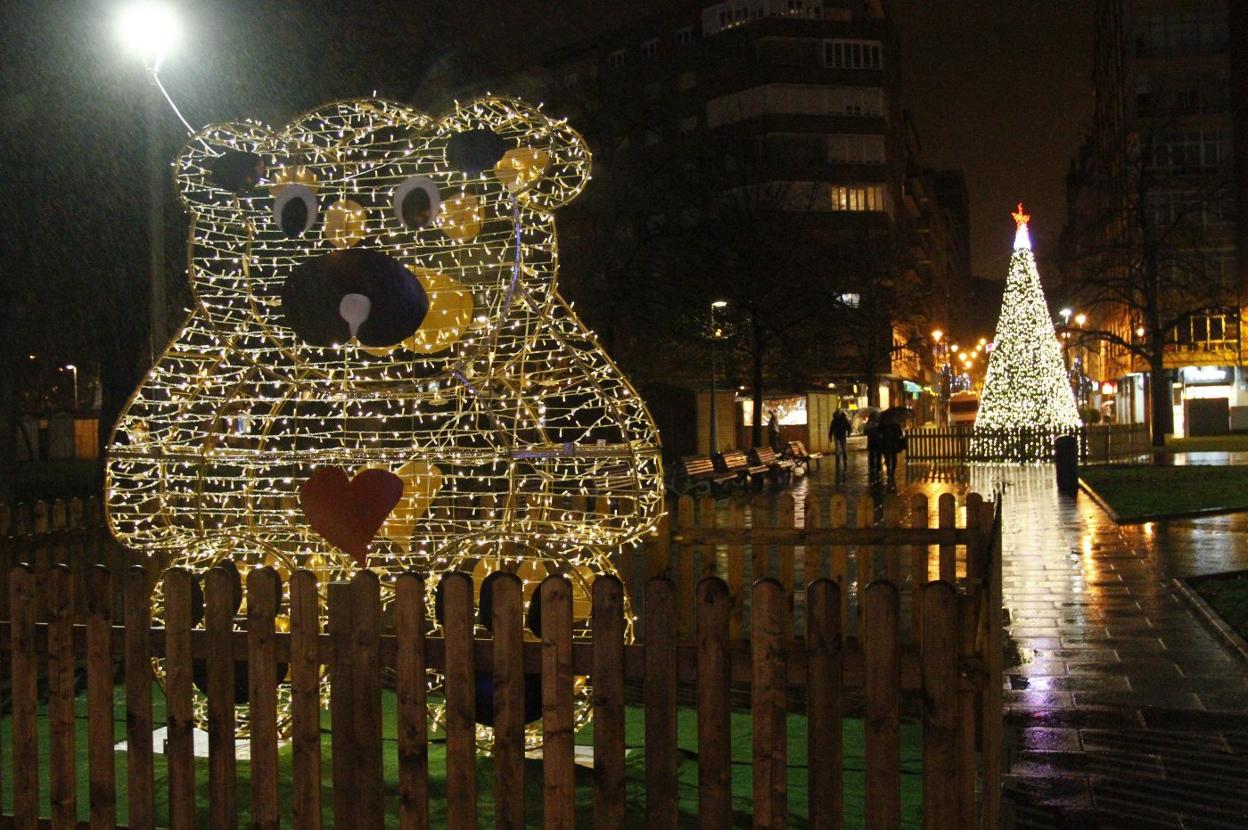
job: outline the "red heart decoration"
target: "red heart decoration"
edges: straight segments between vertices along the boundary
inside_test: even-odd
[[[366,469],[351,479],[344,469],[336,467],[318,467],[300,489],[301,508],[312,529],[333,545],[352,556],[361,568],[365,567],[370,542],[402,497],[404,485],[400,477],[386,470]]]

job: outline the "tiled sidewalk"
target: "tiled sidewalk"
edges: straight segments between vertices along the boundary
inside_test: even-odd
[[[1007,733],[1015,738],[1006,782],[1016,827],[1248,828],[1248,665],[1231,657],[1170,588],[1174,572],[1213,571],[1245,566],[1248,544],[1236,519],[1205,520],[1121,531],[1088,498],[1073,500],[1057,495],[1051,468],[974,468],[969,488],[984,493],[1005,485],[1004,600],[1010,617],[1009,635],[1020,651],[1007,673]]]

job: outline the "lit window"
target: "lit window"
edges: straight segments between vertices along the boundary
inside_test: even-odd
[[[883,185],[834,185],[829,188],[831,210],[849,212],[874,212],[887,210],[884,189]]]
[[[626,50],[617,50],[609,55],[607,63],[610,68],[619,68],[625,65]]]
[[[846,293],[839,295],[838,299],[841,304],[850,308],[857,308],[860,306],[861,298],[859,293]]]

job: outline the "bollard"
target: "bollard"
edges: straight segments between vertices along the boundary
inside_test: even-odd
[[[1073,436],[1061,436],[1055,440],[1055,462],[1057,487],[1061,493],[1069,495],[1076,495],[1078,490],[1078,446],[1077,439]]]

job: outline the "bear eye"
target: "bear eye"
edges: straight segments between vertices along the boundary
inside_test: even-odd
[[[399,221],[409,229],[417,229],[428,225],[436,215],[441,205],[440,195],[437,187],[429,178],[422,176],[410,176],[401,183],[395,192],[393,199],[393,210]]]
[[[285,236],[292,239],[301,236],[312,227],[318,212],[316,196],[307,185],[293,183],[283,185],[274,200],[273,207],[273,220]]]

